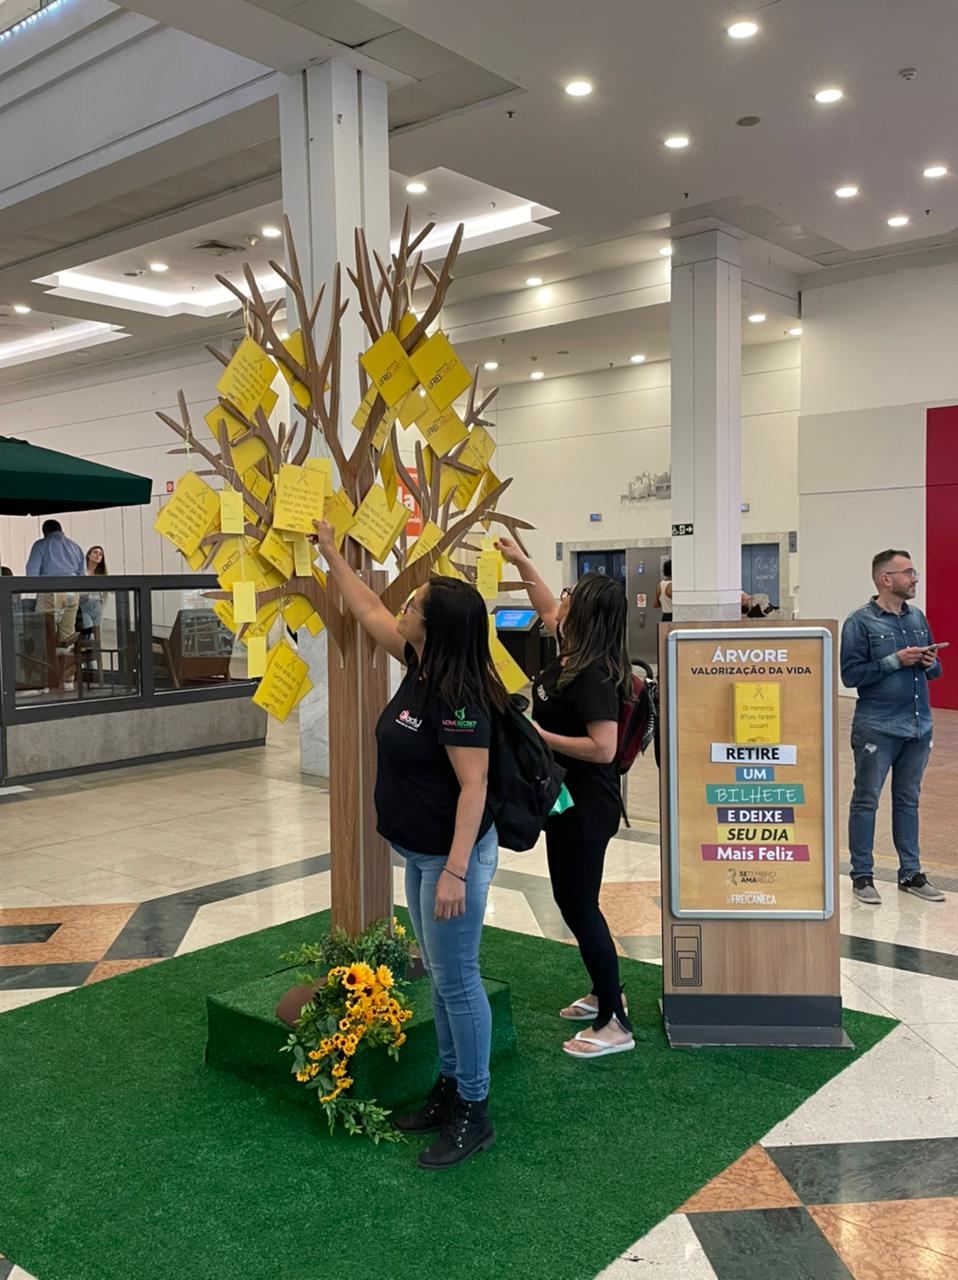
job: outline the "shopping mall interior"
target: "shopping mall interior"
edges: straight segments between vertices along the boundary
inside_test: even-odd
[[[958,541],[958,11],[950,0],[524,0],[192,0],[0,0],[0,1155],[0,1276],[20,1280],[309,1280],[323,1276],[575,1280],[956,1280],[958,1269],[958,696],[956,565]],[[376,718],[402,691],[403,670],[362,638],[334,559],[361,576],[407,653],[431,572],[473,583],[489,609],[492,662],[509,693],[533,694],[539,671],[570,659],[547,622],[599,574],[624,589],[624,641],[649,714],[641,751],[621,780],[621,822],[607,844],[599,900],[616,955],[635,1042],[603,1063],[605,1040],[562,1049],[587,978],[543,833],[524,851],[502,840],[482,920],[481,971],[492,1007],[490,1110],[497,1142],[436,1179],[415,1164],[422,1143],[350,1135],[317,1102],[279,1053],[291,1031],[262,994],[304,971],[290,954],[339,925],[352,935],[393,914],[409,933],[407,860],[375,832]],[[437,1026],[413,957],[408,1042],[396,1056],[362,1045],[380,1102],[420,1102],[436,1072]],[[871,870],[860,843],[874,761],[893,774],[878,803]],[[320,556],[312,519],[325,516],[339,549]],[[914,777],[887,743],[925,746]],[[453,746],[441,762],[467,793]]]

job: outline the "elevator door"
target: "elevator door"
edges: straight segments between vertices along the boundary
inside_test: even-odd
[[[670,555],[670,548],[667,544],[658,546],[631,548],[626,551],[626,586],[628,605],[628,641],[630,658],[641,659],[654,667],[657,663],[657,626],[661,619],[661,610],[655,608],[656,589],[663,577],[663,565]]]

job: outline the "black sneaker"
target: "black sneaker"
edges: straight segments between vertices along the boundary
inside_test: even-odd
[[[495,1141],[495,1131],[488,1114],[488,1098],[478,1101],[465,1101],[456,1092],[451,1114],[444,1124],[439,1138],[432,1146],[421,1152],[418,1158],[419,1167],[426,1170],[444,1170],[454,1167],[471,1156],[492,1146]]]
[[[881,897],[874,885],[872,876],[853,877],[853,895],[857,900],[867,904],[876,905],[881,904]]]
[[[423,1107],[416,1111],[395,1117],[393,1121],[394,1127],[402,1132],[412,1134],[440,1130],[451,1114],[457,1091],[457,1081],[453,1078],[447,1078],[440,1073]]]
[[[946,900],[946,895],[934,886],[922,872],[918,872],[904,881],[900,881],[898,886],[901,891],[911,893],[927,901],[941,902]]]

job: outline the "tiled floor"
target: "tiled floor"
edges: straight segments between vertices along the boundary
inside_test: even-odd
[[[843,987],[847,1006],[900,1018],[901,1026],[775,1128],[754,1148],[601,1273],[603,1280],[731,1280],[854,1277],[864,1280],[958,1280],[958,852],[950,836],[958,824],[958,794],[951,783],[958,761],[958,714],[938,716],[936,750],[926,780],[922,811],[926,868],[951,896],[945,904],[927,904],[897,892],[887,813],[879,824],[877,877],[885,900],[877,910],[854,902],[842,881]],[[295,725],[273,732],[267,748],[52,782],[0,796],[0,1012],[324,908],[329,905],[328,798],[325,787],[299,773]],[[622,954],[659,960],[657,774],[651,761],[640,761],[630,778],[632,825],[610,847],[603,901]],[[551,897],[543,852],[502,855],[488,910],[489,923],[538,936],[569,938]],[[30,1280],[23,1271],[0,1259],[0,1279]],[[402,903],[402,876],[396,868],[396,900]],[[846,790],[850,772],[846,753],[841,767]]]

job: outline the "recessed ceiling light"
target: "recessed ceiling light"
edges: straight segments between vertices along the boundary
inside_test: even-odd
[[[428,189],[426,184],[420,181],[410,181],[406,186],[407,193],[416,195],[426,193]]]
[[[24,304],[14,304],[13,309],[16,314],[21,315],[25,315],[30,313],[32,308]]]
[[[580,79],[569,82],[565,87],[565,91],[569,96],[578,97],[584,97],[591,94],[593,86],[589,81],[583,79]]]
[[[493,371],[497,370],[499,366],[497,361],[492,360],[484,363],[484,369],[487,371]]]
[[[152,272],[160,274],[167,272],[169,268],[167,263],[157,261],[149,263],[149,267]]]
[[[757,324],[762,323],[766,321],[766,314],[757,312],[749,315],[748,319],[750,323]]]
[[[645,362],[646,358],[645,354],[635,354],[630,357],[630,362],[637,365]]]
[[[923,175],[927,178],[939,178],[947,175],[948,171],[947,167],[939,164],[926,167],[923,171]]]
[[[752,21],[740,21],[732,24],[727,28],[727,33],[731,38],[741,40],[753,37],[759,30],[758,24]]]
[[[671,257],[673,254],[673,247],[669,245],[659,249],[659,254],[664,257]]]
[[[859,194],[859,189],[856,185],[848,184],[835,189],[835,195],[842,199],[846,199],[854,197]]]
[[[815,93],[815,101],[821,104],[831,104],[840,101],[844,95],[842,90],[836,87],[828,87],[820,90]]]
[[[673,135],[664,140],[664,145],[670,149],[683,149],[689,146],[689,138],[684,135]]]
[[[537,287],[541,286],[543,282],[541,277],[536,276],[528,277],[525,282],[528,287]]]
[[[907,215],[895,215],[887,219],[887,223],[890,227],[897,228],[905,226],[909,223],[910,219]]]
[[[543,371],[536,370],[530,373],[530,379],[538,381],[543,379],[545,375]]]
[[[279,238],[283,235],[281,228],[273,225],[269,225],[261,228],[261,233],[264,238],[271,239],[275,239]]]
[[[788,329],[789,336],[797,337],[802,335],[803,330],[801,326],[797,326]]]

